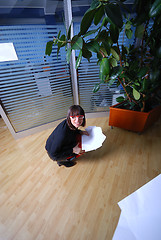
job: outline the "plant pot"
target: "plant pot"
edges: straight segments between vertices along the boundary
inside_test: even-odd
[[[135,111],[124,109],[119,108],[120,103],[117,104],[110,107],[109,124],[109,126],[121,128],[135,132],[142,132],[146,129],[150,127],[155,122],[158,120],[161,113],[161,105],[158,106],[152,109],[151,111],[147,112],[143,112]]]

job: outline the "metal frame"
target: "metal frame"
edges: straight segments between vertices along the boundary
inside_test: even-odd
[[[16,138],[16,133],[8,118],[1,104],[0,105],[0,114],[2,117],[7,126],[14,138]]]
[[[61,122],[63,118],[59,120],[36,127],[26,130],[19,132],[15,132],[15,131],[2,107],[2,105],[0,105],[0,114],[2,117],[9,130],[14,138],[17,139],[23,138],[30,135],[40,132],[44,130],[46,130],[50,128],[54,128]],[[97,112],[95,113],[88,113],[86,114],[86,118],[93,118],[102,117],[106,117],[108,116],[108,112]]]
[[[75,62],[76,64],[75,57],[75,51],[73,50],[71,55],[70,64],[71,77],[72,83],[73,93],[74,103],[78,105],[79,103],[78,90],[78,86],[77,73],[75,67]],[[64,0],[64,10],[65,18],[66,28],[69,29],[70,24],[71,26],[71,38],[73,37],[74,33],[72,19],[72,11],[71,0]]]
[[[0,114],[2,117],[4,121],[12,135],[15,139],[19,139],[36,133],[47,129],[56,127],[62,120],[63,119],[55,121],[50,123],[44,124],[40,126],[25,130],[20,132],[16,132],[13,127],[8,118],[1,104],[0,105]]]

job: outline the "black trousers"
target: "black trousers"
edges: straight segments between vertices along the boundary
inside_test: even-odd
[[[62,159],[58,160],[54,159],[52,155],[47,152],[48,155],[50,159],[54,160],[52,161],[57,161],[59,163],[63,162],[61,163],[66,162],[73,161],[77,156],[78,155],[73,153],[71,156],[70,156],[65,159],[60,160]]]

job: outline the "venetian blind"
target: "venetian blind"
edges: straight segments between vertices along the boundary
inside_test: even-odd
[[[1,43],[9,42],[13,42],[16,51],[18,56],[18,61],[6,62],[0,62],[0,97],[3,108],[15,131],[18,132],[25,130],[60,119],[66,116],[67,108],[73,104],[73,98],[71,82],[69,65],[67,65],[65,55],[65,50],[62,49],[57,59],[57,47],[53,47],[52,53],[50,57],[45,57],[45,50],[46,42],[53,39],[53,36],[56,36],[60,30],[64,31],[64,26],[60,25],[16,25],[12,26],[0,26],[1,37],[0,40]]]

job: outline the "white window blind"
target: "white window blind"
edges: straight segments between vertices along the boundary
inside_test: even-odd
[[[0,42],[13,42],[18,56],[18,61],[6,62],[0,62],[0,95],[1,103],[5,112],[16,133],[60,119],[66,116],[67,108],[73,104],[73,97],[69,67],[66,62],[65,55],[65,50],[61,50],[57,60],[57,47],[53,47],[52,53],[50,57],[44,57],[45,53],[45,49],[47,41],[51,40],[58,34],[59,30],[64,31],[64,25],[16,25],[12,26],[0,26],[1,37]]]
[[[100,82],[99,75],[99,67],[97,64],[97,60],[93,58],[90,62],[90,63],[86,60],[82,61],[82,62],[78,70],[79,89],[80,103],[84,108],[86,112],[94,112],[107,111],[108,107],[112,105],[112,95],[113,93],[111,89],[107,87],[107,84],[101,84],[100,90],[98,92],[94,93],[93,92],[94,85]]]

